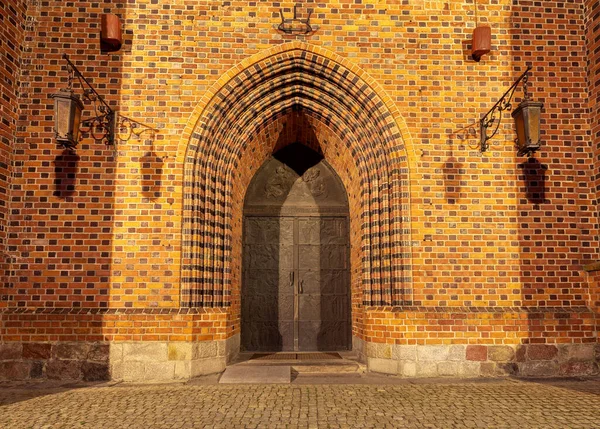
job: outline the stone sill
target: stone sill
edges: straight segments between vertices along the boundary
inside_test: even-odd
[[[584,266],[583,269],[584,271],[589,272],[593,272],[600,271],[600,261],[598,262],[591,263],[589,264]]]

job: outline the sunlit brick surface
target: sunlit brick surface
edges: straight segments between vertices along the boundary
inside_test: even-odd
[[[287,35],[277,31],[280,10],[291,16],[294,2],[196,1],[68,2],[30,0],[0,3],[0,71],[2,95],[0,102],[0,260],[5,280],[0,293],[0,342],[113,341],[220,341],[239,334],[243,199],[252,175],[273,152],[297,140],[321,152],[345,184],[350,207],[351,281],[353,335],[370,344],[470,344],[597,343],[599,286],[597,274],[582,269],[598,259],[599,122],[598,117],[598,2],[535,1],[306,1],[297,10],[303,19],[311,7],[312,35]],[[64,52],[118,113],[157,129],[155,139],[147,132],[138,137],[118,129],[117,145],[109,147],[85,134],[75,155],[57,148],[53,135],[52,94],[67,83]],[[513,147],[514,127],[508,111],[487,153],[477,151],[479,119],[529,65],[533,67],[528,87],[534,99],[544,102],[541,149],[533,161],[517,157]],[[125,44],[119,52],[107,54],[99,50],[100,14],[110,12],[121,16]],[[492,51],[477,64],[470,56],[471,33],[477,24],[492,27]],[[523,98],[519,87],[512,105]],[[93,115],[88,101],[85,115]]]

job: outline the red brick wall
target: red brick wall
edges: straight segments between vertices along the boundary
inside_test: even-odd
[[[15,146],[8,253],[15,259],[9,284],[9,307],[27,308],[102,308],[107,306],[112,255],[112,229],[116,220],[114,210],[115,188],[115,149],[87,137],[81,142],[77,155],[59,149],[53,139],[53,101],[49,96],[67,85],[66,62],[60,57],[65,52],[86,77],[114,108],[117,104],[120,88],[121,66],[119,56],[100,55],[99,40],[100,14],[106,11],[120,12],[123,4],[108,2],[65,5],[61,2],[38,2],[28,12],[31,25],[25,39],[32,50],[23,66],[27,84],[21,95],[20,123]],[[86,102],[86,117],[91,114],[91,104]],[[81,93],[82,87],[75,81],[74,87]]]
[[[365,318],[366,340],[370,342],[407,345],[466,344],[505,345],[550,343],[554,344],[575,343],[595,343],[595,317],[592,310],[584,309],[577,311],[553,309],[539,309],[525,312],[520,308],[482,308],[477,311],[467,308],[416,308],[399,309],[385,308],[368,312]]]
[[[95,311],[90,309],[78,309],[67,311],[63,309],[41,309],[34,311],[7,311],[3,316],[2,340],[6,342],[84,342],[119,341],[163,341],[167,342],[223,340],[227,339],[227,313],[221,309],[210,309],[188,310],[184,312],[153,309]]]
[[[0,308],[7,306],[7,296],[4,290],[4,285],[7,279],[5,275],[9,274],[10,266],[10,257],[7,252],[6,245],[9,211],[10,181],[12,154],[19,115],[19,93],[28,90],[28,81],[25,70],[21,73],[22,56],[32,55],[26,50],[31,46],[23,43],[23,38],[28,23],[26,19],[27,6],[25,1],[1,1],[0,6],[0,149],[0,275],[2,279],[2,285],[0,285]]]
[[[545,2],[541,9],[533,2],[520,2],[512,8],[513,29],[511,33],[513,64],[522,65],[531,63],[534,67],[531,88],[534,97],[544,102],[544,112],[542,125],[544,148],[538,156],[539,163],[526,163],[519,173],[519,199],[516,216],[519,222],[520,268],[522,304],[528,306],[586,306],[588,287],[585,274],[582,269],[597,253],[597,243],[594,237],[597,229],[594,202],[595,196],[589,180],[594,168],[593,149],[590,139],[587,114],[586,51],[583,5],[566,2]],[[542,191],[542,176],[545,184]]]
[[[468,1],[384,2],[309,2],[318,31],[308,37],[277,34],[279,4],[272,2],[155,2],[143,0],[131,3],[46,1],[28,12],[36,26],[31,30],[33,53],[28,74],[29,90],[22,95],[22,119],[14,148],[15,164],[8,252],[15,260],[5,303],[12,309],[104,309],[163,309],[177,320],[181,291],[182,238],[191,231],[182,231],[186,147],[205,124],[199,120],[213,96],[237,75],[231,68],[245,61],[243,71],[265,59],[256,56],[284,43],[303,40],[323,58],[342,58],[359,83],[366,83],[394,117],[385,119],[402,131],[401,151],[376,156],[405,157],[410,184],[393,183],[392,199],[379,203],[384,213],[393,204],[404,205],[394,213],[407,215],[411,247],[396,252],[392,266],[412,265],[412,282],[392,284],[409,294],[407,314],[428,313],[423,308],[452,308],[469,315],[487,307],[512,309],[519,314],[533,314],[536,307],[563,307],[573,322],[564,332],[578,332],[577,316],[587,304],[589,286],[581,268],[598,254],[595,190],[588,184],[594,170],[587,105],[586,56],[586,17],[583,4],[568,2],[503,1],[478,5],[478,21],[492,26],[493,50],[477,64],[470,59],[469,45],[475,22],[474,4]],[[119,142],[116,151],[85,137],[75,158],[64,161],[52,138],[52,102],[48,97],[66,82],[62,52],[67,52],[98,90],[124,114],[159,129],[156,139],[130,137]],[[540,164],[521,167],[512,147],[513,126],[508,112],[488,154],[481,155],[473,146],[478,140],[464,128],[474,126],[530,62],[533,66],[530,87],[534,99],[544,101],[542,148],[536,158]],[[230,283],[226,287],[232,307],[226,336],[238,332],[236,293],[239,289],[241,232],[239,207],[262,146],[272,141],[259,133],[245,147],[231,173],[236,180],[232,199],[231,258],[215,264]],[[364,207],[360,202],[359,155],[342,146],[348,142],[334,128],[320,127],[318,136],[343,150],[330,152],[331,162],[345,182],[354,214]],[[99,54],[99,14],[108,11],[121,15],[126,42],[119,54]],[[352,226],[355,320],[366,309],[359,303],[371,273],[360,257],[362,225],[356,217]],[[355,322],[354,332],[371,340],[383,325]],[[142,161],[147,153],[160,160],[159,175]],[[419,331],[437,341],[435,323],[422,323]],[[369,215],[385,234],[385,217],[375,209]],[[530,317],[530,337],[541,338],[538,318]],[[383,168],[367,153],[369,172]],[[107,325],[95,330],[113,339]],[[276,128],[277,123],[265,120],[262,126]],[[281,3],[289,15],[292,3]],[[492,309],[483,321],[497,317]],[[140,338],[133,329],[126,338]],[[38,339],[51,338],[45,330]],[[396,313],[385,310],[391,321]]]
[[[586,31],[585,35],[587,44],[587,58],[589,89],[589,102],[588,106],[590,115],[591,135],[593,146],[594,159],[596,162],[594,174],[594,184],[598,203],[600,187],[600,99],[600,39],[597,38],[600,33],[600,2],[589,0],[585,2],[586,14]]]
[[[599,230],[600,176],[600,75],[600,3],[597,1],[586,1],[586,29],[589,101],[588,107],[590,116],[592,152],[594,157],[595,165],[593,176],[593,186],[595,190],[595,210],[596,216],[595,229],[593,234],[596,240],[600,240]],[[593,273],[589,276],[592,279],[591,284],[590,298],[591,306],[599,312],[600,306],[600,284],[597,273]],[[598,253],[595,259],[598,262]]]

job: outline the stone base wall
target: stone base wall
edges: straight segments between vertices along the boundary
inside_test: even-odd
[[[74,343],[70,342],[52,343],[44,343],[29,342],[25,343],[10,343],[0,344],[0,380],[54,379],[61,380],[74,380],[97,381],[110,379],[109,364],[110,347],[108,343]]]
[[[236,334],[226,340],[226,362],[229,363],[233,361],[238,357],[240,350],[240,344],[241,338],[240,334]]]
[[[365,346],[365,341],[357,336],[353,336],[352,339],[352,349],[357,355],[359,361],[365,363],[367,360]]]
[[[193,343],[181,342],[133,342],[111,343],[110,356],[111,379],[131,382],[136,381],[162,381],[185,380],[198,376],[221,372],[226,368],[227,352],[226,340],[220,341],[205,341]]]
[[[369,371],[409,377],[460,377],[505,376],[538,377],[567,376],[587,376],[600,374],[600,344],[562,344],[556,345],[540,344],[511,346],[507,345],[395,345],[372,343],[366,343],[367,367]]]
[[[55,343],[12,343],[0,344],[0,380],[17,380],[40,379],[97,381],[109,380],[134,382],[186,380],[198,376],[224,371],[227,362],[235,359],[239,350],[239,334],[226,340],[194,342],[132,342],[86,343],[63,342]]]

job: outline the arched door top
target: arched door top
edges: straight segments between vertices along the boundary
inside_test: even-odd
[[[245,199],[244,212],[245,216],[348,216],[348,202],[346,192],[340,179],[332,168],[323,157],[300,143],[296,143],[285,147],[265,162],[256,174],[248,187]]]

